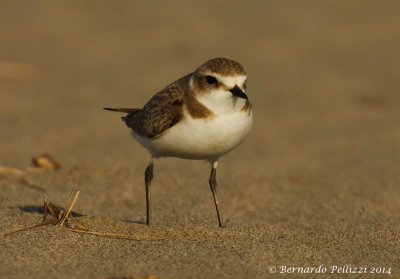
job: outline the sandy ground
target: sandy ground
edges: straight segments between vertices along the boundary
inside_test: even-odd
[[[0,174],[0,230],[38,223],[42,217],[38,212],[45,191],[51,201],[65,205],[71,189],[80,188],[81,194],[74,210],[86,216],[78,218],[89,230],[159,237],[165,240],[126,240],[78,234],[51,225],[0,237],[0,278],[131,278],[153,274],[160,278],[379,278],[399,278],[400,164],[400,70],[399,1],[256,1],[245,4],[239,1],[202,2],[108,1],[0,1],[0,165],[21,168],[31,165],[30,158],[48,151],[62,166],[61,170],[20,175]],[[153,226],[146,226],[143,174],[149,158],[147,152],[132,139],[117,114],[100,110],[105,106],[140,107],[156,92],[175,79],[191,71],[208,59],[220,55],[241,61],[248,73],[248,94],[255,110],[255,124],[247,141],[220,161],[218,172],[220,206],[227,228],[219,229],[208,183],[209,167],[205,162],[162,158],[156,162],[153,188]],[[320,267],[327,267],[325,274],[280,274],[282,267]],[[363,275],[329,273],[334,266],[342,267],[347,264],[362,268]],[[370,274],[375,269],[380,272],[391,270],[391,274]]]

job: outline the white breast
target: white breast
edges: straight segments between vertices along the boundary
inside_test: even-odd
[[[221,106],[221,102],[215,102],[212,104],[218,104],[218,108],[210,104],[210,99],[206,101],[199,99],[213,111],[215,116],[203,119],[198,119],[192,118],[187,112],[181,121],[169,129],[159,138],[151,139],[132,133],[135,139],[145,146],[154,157],[162,157],[167,156],[184,158],[189,159],[199,159],[214,160],[231,150],[242,142],[248,134],[252,125],[253,119],[253,112],[244,111],[240,111],[246,100],[235,98],[231,98],[230,102],[225,106]],[[233,104],[232,99],[236,100]]]

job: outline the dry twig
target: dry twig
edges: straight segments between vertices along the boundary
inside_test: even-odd
[[[165,240],[165,238],[157,238],[140,235],[121,234],[115,233],[93,232],[95,231],[85,231],[73,229],[68,229],[69,231],[87,234],[101,236],[105,237],[109,237],[123,239],[145,240]]]
[[[58,224],[58,226],[63,226],[65,222],[69,216],[71,212],[73,207],[75,204],[80,193],[80,191],[79,189],[75,191],[74,197],[67,211],[63,216]]]
[[[47,195],[48,194],[44,193],[44,208],[43,221],[41,222],[45,222],[47,215],[48,204],[47,203]]]
[[[58,222],[58,220],[56,219],[51,219],[53,220],[48,220],[48,221],[33,225],[32,225],[18,229],[10,231],[4,234],[4,236],[12,234],[16,232],[17,232],[34,228],[50,224],[54,224]]]
[[[44,211],[43,222],[38,224],[32,225],[5,233],[4,236],[17,232],[34,228],[50,224],[56,224],[61,227],[65,225],[67,230],[78,233],[82,233],[87,234],[98,236],[116,238],[120,239],[139,240],[164,240],[164,238],[159,238],[140,235],[121,234],[115,233],[110,233],[89,231],[77,221],[70,216],[73,208],[76,203],[80,193],[80,189],[77,189],[74,194],[74,196],[67,210],[66,210],[61,207],[47,201],[47,196],[48,195],[44,194]],[[54,217],[52,220],[45,221],[48,213]]]

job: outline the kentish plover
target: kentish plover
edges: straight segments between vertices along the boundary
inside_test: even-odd
[[[207,160],[211,165],[211,173],[209,179],[209,183],[213,196],[218,218],[219,226],[223,227],[219,210],[217,194],[216,169],[219,158],[230,151],[241,143],[249,133],[253,120],[253,112],[252,107],[245,92],[247,75],[243,67],[236,61],[224,58],[215,58],[204,63],[192,73],[188,74],[174,82],[154,95],[142,109],[118,108],[103,108],[107,110],[129,113],[122,119],[131,130],[133,137],[149,151],[151,158],[145,172],[147,225],[151,223],[151,202],[150,187],[153,176],[153,168],[155,159],[161,157],[174,157],[197,160]]]

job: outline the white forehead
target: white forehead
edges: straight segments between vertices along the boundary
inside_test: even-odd
[[[229,88],[232,88],[237,85],[238,86],[242,88],[247,78],[247,76],[245,75],[239,75],[227,76],[221,75],[217,73],[212,73],[213,76],[217,78],[217,80],[225,85]]]

